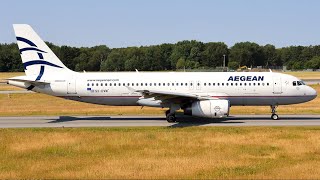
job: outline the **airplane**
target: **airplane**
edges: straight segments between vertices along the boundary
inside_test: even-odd
[[[301,103],[313,100],[317,96],[317,92],[299,79],[290,75],[272,72],[229,72],[120,72],[76,72],[67,68],[29,25],[25,24],[14,24],[13,26],[24,68],[25,75],[14,77],[8,79],[8,84],[36,92],[71,100],[95,104],[118,106],[144,106],[166,108],[166,120],[171,123],[176,122],[176,111],[181,109],[187,115],[209,118],[225,118],[229,116],[230,107],[235,106],[270,106],[271,110],[271,119],[276,120],[280,118],[276,113],[276,109],[278,105],[285,105]]]

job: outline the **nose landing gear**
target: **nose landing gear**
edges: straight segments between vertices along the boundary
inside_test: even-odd
[[[272,115],[271,114],[271,119],[276,120],[280,119],[279,118],[277,114],[276,115],[276,110],[277,106],[269,106],[271,107],[271,111]]]

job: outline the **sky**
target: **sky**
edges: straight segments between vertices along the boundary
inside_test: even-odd
[[[204,42],[224,42],[230,47],[239,42],[248,41],[255,42],[261,45],[270,44],[280,47],[295,45],[320,45],[320,0],[214,0],[97,0],[56,0],[52,1],[36,0],[8,0],[0,2],[0,43],[8,43],[15,42],[15,37],[11,24],[30,24],[43,39],[58,45],[66,45],[79,47],[83,46],[88,47],[98,45],[106,45],[111,48],[155,45],[165,43],[174,43],[184,40],[196,40]]]

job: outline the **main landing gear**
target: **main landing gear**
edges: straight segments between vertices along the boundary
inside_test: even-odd
[[[166,113],[166,119],[169,123],[173,123],[177,121],[176,120],[175,113],[170,113],[170,110],[167,110]]]
[[[180,106],[175,104],[172,104],[169,110],[166,111],[166,119],[169,123],[173,123],[177,121],[176,119],[175,112],[175,111],[180,109]]]
[[[271,107],[271,111],[272,115],[271,114],[271,119],[276,120],[280,119],[279,118],[277,114],[276,115],[276,110],[277,106],[269,106]]]

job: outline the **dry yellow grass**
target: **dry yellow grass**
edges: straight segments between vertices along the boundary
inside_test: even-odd
[[[187,128],[61,128],[53,129],[49,128],[37,129],[0,129],[0,179],[13,178],[41,179],[46,178],[72,179],[77,178],[95,179],[100,178],[125,179],[164,179],[173,178],[192,179],[233,178],[274,179],[320,179],[320,127],[201,127],[189,127]]]
[[[8,78],[16,76],[21,76],[26,74],[23,72],[0,72],[0,81],[1,81]]]
[[[286,74],[292,75],[301,79],[320,79],[320,72],[309,72],[300,71],[296,72],[283,72]]]

